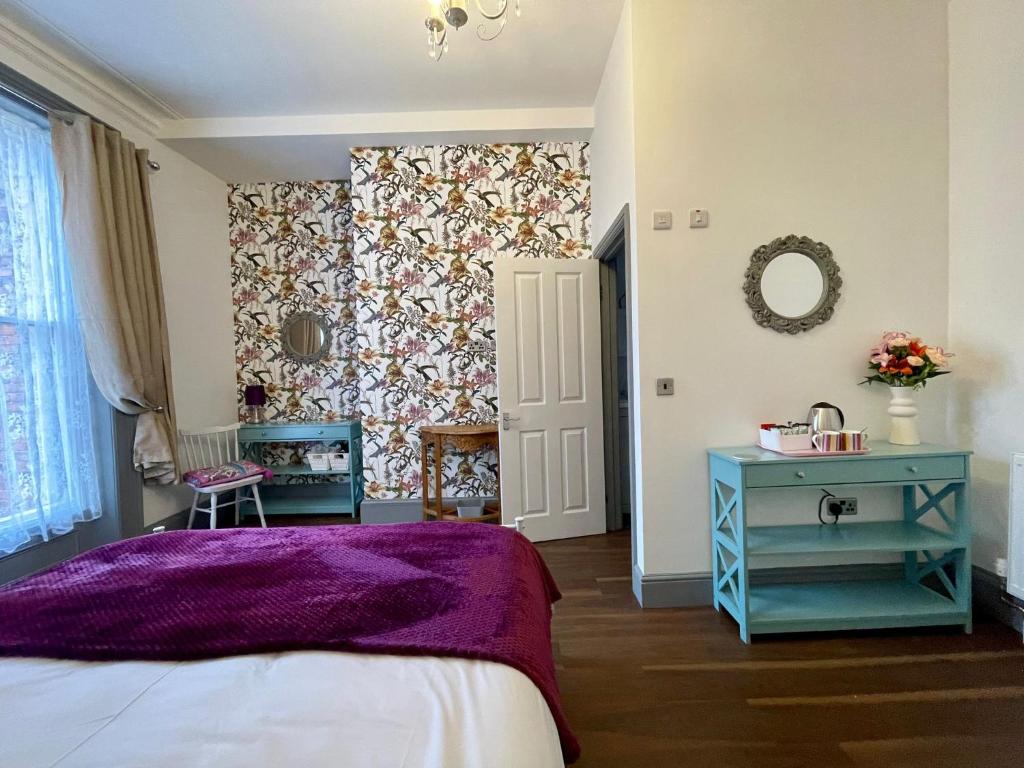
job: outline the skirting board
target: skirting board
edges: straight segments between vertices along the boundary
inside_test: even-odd
[[[976,565],[972,569],[972,598],[975,609],[1024,634],[1024,606],[1019,605],[1006,594],[1006,579]]]
[[[162,526],[167,530],[184,530],[187,526],[188,520],[190,513],[190,509],[184,509],[165,518],[144,527],[143,533],[148,534],[152,533],[155,528]],[[203,522],[207,522],[207,517],[203,517]]]
[[[634,595],[642,608],[691,607],[712,605],[712,586],[710,573],[645,575],[634,564],[632,583]],[[868,563],[860,564],[755,569],[750,572],[751,583],[781,583],[814,582],[834,580],[866,580],[900,578],[903,573],[903,563],[883,564]]]
[[[422,521],[422,501],[418,498],[411,499],[365,500],[361,503],[360,513],[360,523],[365,524],[381,524]],[[457,499],[445,497],[442,503],[449,504],[454,504]],[[485,503],[491,503],[497,500],[493,497],[485,497]]]

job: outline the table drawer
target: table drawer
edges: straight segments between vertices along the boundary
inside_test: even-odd
[[[931,456],[933,457],[870,458],[840,461],[835,460],[813,459],[806,461],[788,461],[767,465],[746,466],[746,487],[818,486],[842,484],[886,483],[905,481],[909,483],[936,480],[952,480],[965,478],[965,458],[961,456]]]
[[[351,425],[344,423],[333,425],[307,425],[303,424],[287,425],[248,425],[239,428],[238,439],[243,442],[259,442],[315,440],[350,439],[352,432]]]

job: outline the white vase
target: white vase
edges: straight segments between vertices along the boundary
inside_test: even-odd
[[[891,425],[889,442],[898,445],[920,445],[920,440],[917,423],[918,411],[912,396],[913,389],[908,387],[890,386],[891,399],[888,411],[891,418]]]

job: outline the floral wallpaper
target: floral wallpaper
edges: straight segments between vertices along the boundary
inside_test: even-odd
[[[356,339],[351,290],[354,280],[350,243],[351,203],[348,181],[229,184],[228,201],[238,396],[241,411],[244,384],[263,383],[268,391],[267,418],[289,420],[345,418],[358,412],[358,380],[353,363]],[[315,311],[328,317],[333,328],[330,356],[315,364],[300,365],[281,354],[280,331],[283,320],[296,311]]]
[[[362,417],[367,498],[418,497],[421,479],[417,428],[424,423],[495,421],[497,413],[494,337],[493,258],[500,255],[545,258],[584,258],[590,256],[590,185],[587,143],[571,142],[534,144],[372,148],[352,150],[354,314],[360,413]],[[444,469],[445,496],[486,495],[495,493],[494,455],[453,457]]]
[[[362,419],[366,497],[379,499],[418,496],[421,484],[418,427],[426,423],[495,421],[497,412],[494,336],[493,258],[500,255],[545,258],[585,258],[590,256],[590,189],[588,144],[579,142],[533,144],[371,148],[352,151],[352,182],[322,181],[230,185],[228,193],[239,404],[245,383],[265,383],[269,394],[268,418],[289,420],[345,418],[357,414]],[[280,327],[287,315],[305,309],[327,314],[333,328],[330,358],[312,365],[298,365],[281,354]],[[443,471],[445,496],[488,495],[495,493],[495,455],[451,456]]]

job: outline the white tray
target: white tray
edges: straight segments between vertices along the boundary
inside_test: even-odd
[[[858,450],[822,452],[816,449],[792,451],[786,451],[767,447],[759,442],[758,447],[764,450],[768,450],[783,455],[790,457],[822,457],[833,456],[856,455],[864,455],[870,453],[870,448]]]

